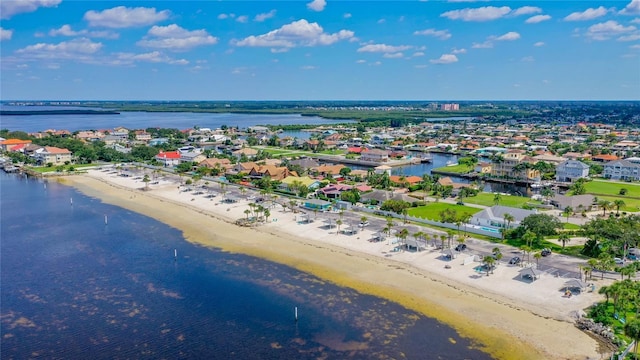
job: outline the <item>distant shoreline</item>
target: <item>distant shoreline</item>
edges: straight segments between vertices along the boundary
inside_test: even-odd
[[[19,116],[42,115],[119,115],[120,112],[112,110],[99,110],[77,109],[79,110],[71,109],[65,110],[34,110],[24,111],[4,110],[0,110],[0,116]]]

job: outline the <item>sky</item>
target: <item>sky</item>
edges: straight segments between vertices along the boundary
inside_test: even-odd
[[[290,0],[282,1],[136,1],[6,0],[0,1],[0,100],[469,100],[640,100],[640,0],[601,1],[475,1],[471,0],[387,1]]]

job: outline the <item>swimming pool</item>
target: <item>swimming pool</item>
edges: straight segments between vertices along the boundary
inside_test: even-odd
[[[494,228],[482,227],[481,226],[481,230],[482,230],[495,233],[499,233],[499,230]]]

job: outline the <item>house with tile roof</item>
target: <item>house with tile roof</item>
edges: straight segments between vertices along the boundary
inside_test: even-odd
[[[510,222],[509,227],[514,228],[518,227],[527,216],[538,213],[534,210],[529,210],[504,206],[496,205],[485,209],[473,215],[468,224],[497,228],[506,227],[506,221],[504,217],[505,214],[510,214],[513,216],[514,220]]]
[[[54,166],[67,164],[72,161],[72,153],[69,149],[59,148],[50,146],[46,146],[41,149],[36,151],[34,156],[37,163],[41,165],[45,165],[50,163],[54,165]]]
[[[181,155],[178,151],[174,151],[168,152],[161,151],[155,156],[155,160],[156,160],[163,164],[164,167],[171,167],[176,166],[180,164],[180,159]]]
[[[31,140],[13,139],[7,139],[1,142],[0,143],[0,147],[1,147],[3,151],[10,151],[11,148],[17,145],[23,145],[25,146],[31,144],[32,142]]]

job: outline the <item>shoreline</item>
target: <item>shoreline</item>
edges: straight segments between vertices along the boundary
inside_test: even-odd
[[[525,302],[496,286],[492,288],[502,268],[494,276],[472,279],[474,286],[447,275],[470,270],[451,265],[457,268],[448,273],[440,267],[430,268],[422,262],[431,260],[434,254],[429,252],[392,254],[379,250],[384,244],[361,243],[352,237],[328,233],[306,224],[297,224],[293,213],[274,210],[275,221],[253,228],[239,227],[232,222],[243,217],[241,205],[230,207],[177,192],[172,182],[141,192],[143,184],[130,179],[114,178],[94,169],[85,174],[57,180],[103,201],[146,215],[182,231],[186,241],[231,252],[241,253],[284,264],[342,286],[392,301],[451,326],[463,337],[470,339],[476,347],[499,359],[570,359],[601,358],[598,341],[578,329],[572,324],[568,313],[549,311],[554,302],[546,303],[538,299],[539,304]],[[584,304],[592,304],[597,294],[583,294],[569,299],[561,299],[564,303],[582,298],[569,306],[577,310],[582,309]],[[463,273],[461,279],[470,277]],[[438,259],[434,266],[442,264]]]

